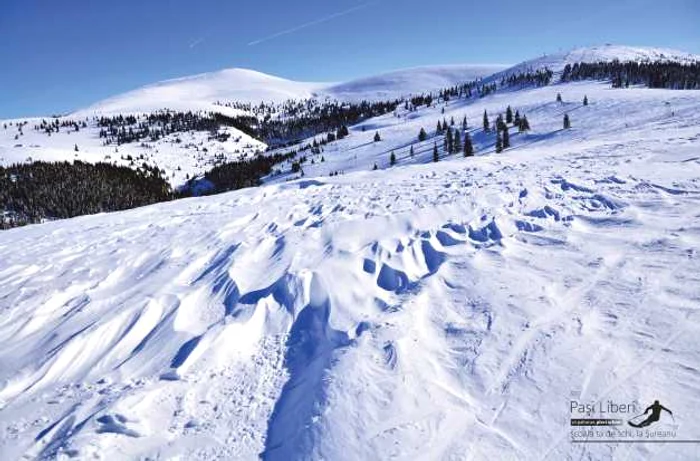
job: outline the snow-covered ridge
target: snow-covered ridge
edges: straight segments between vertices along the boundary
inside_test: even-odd
[[[291,99],[324,98],[353,101],[394,99],[411,94],[436,90],[484,77],[503,69],[506,65],[451,65],[447,66],[427,66],[400,70],[341,83],[299,82],[247,69],[229,69],[162,81],[98,102],[71,115],[82,116],[98,113],[102,114],[150,112],[166,108],[174,110],[195,110],[214,111],[235,115],[236,110],[216,105],[216,101],[249,103],[256,104],[261,102],[278,103]]]
[[[507,67],[506,65],[491,64],[475,65],[468,64],[466,65],[427,66],[400,70],[369,77],[358,79],[328,87],[322,92],[339,100],[384,99],[392,99],[399,98],[413,94],[438,90],[448,87],[486,77]]]
[[[225,112],[235,112],[234,110],[215,105],[216,101],[235,101],[245,103],[278,102],[290,99],[302,99],[311,97],[315,92],[328,85],[323,83],[296,82],[252,70],[234,68],[164,81],[149,85],[99,102],[77,112],[74,117],[96,113],[121,113],[150,112],[163,109],[182,110],[197,110]]]
[[[505,75],[531,70],[535,70],[547,68],[556,73],[561,72],[567,64],[584,63],[607,62],[618,60],[622,62],[628,61],[639,62],[653,62],[657,61],[678,62],[686,64],[700,61],[700,55],[694,54],[672,49],[652,47],[636,47],[621,45],[606,44],[605,45],[577,48],[569,51],[547,54],[523,62],[494,75],[495,79]]]
[[[566,64],[615,60],[626,61],[652,61],[663,60],[687,63],[700,60],[700,56],[672,49],[615,45],[601,45],[550,54],[525,61],[512,67],[496,64],[474,64],[431,66],[403,69],[340,83],[298,82],[252,70],[235,68],[162,81],[98,102],[73,114],[80,116],[96,113],[123,113],[150,112],[167,108],[175,110],[211,110],[234,115],[236,110],[215,105],[217,101],[252,103],[269,102],[278,103],[290,99],[304,99],[313,97],[355,101],[366,99],[374,100],[398,98],[412,94],[437,90],[481,78],[543,68],[548,68],[558,73]]]
[[[497,74],[504,66],[483,64],[416,67],[334,84],[293,81],[247,69],[229,69],[159,82],[104,100],[70,115],[74,119],[87,118],[97,114],[135,113],[152,112],[167,108],[174,110],[213,111],[234,116],[240,114],[240,109],[217,104],[235,102],[256,104],[263,101],[279,103],[289,99],[324,98],[355,101],[363,99],[383,100],[436,90],[484,77],[487,81],[515,71],[546,67],[556,70],[562,69],[568,63],[609,59],[631,59],[646,60],[669,59],[688,63],[699,56],[660,48],[638,48],[607,45],[598,47],[582,48],[564,53],[557,53],[527,61]],[[63,132],[50,138],[32,128],[41,119],[31,119],[23,135],[16,139],[17,128],[0,131],[0,164],[38,160],[52,161],[77,159],[88,162],[113,161],[129,164],[128,156],[155,164],[164,169],[174,187],[181,185],[190,177],[201,174],[210,169],[217,158],[233,161],[267,147],[261,142],[230,127],[231,141],[223,143],[208,140],[206,133],[177,134],[156,142],[145,148],[136,143],[120,146],[103,146],[95,125],[78,133]],[[375,120],[361,125],[368,130],[382,128],[383,123]],[[358,161],[356,168],[367,167]],[[437,120],[432,120],[427,126],[434,126]],[[347,164],[338,169],[347,170]]]

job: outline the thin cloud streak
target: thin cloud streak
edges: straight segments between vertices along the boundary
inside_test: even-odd
[[[192,49],[194,48],[205,41],[205,38],[203,37],[200,38],[194,41],[189,44],[189,48]]]
[[[248,43],[248,46],[254,46],[267,41],[272,40],[285,35],[291,34],[306,28],[330,21],[337,18],[367,7],[375,3],[376,2],[368,2],[340,12],[335,13],[325,17],[285,30],[265,37]]]

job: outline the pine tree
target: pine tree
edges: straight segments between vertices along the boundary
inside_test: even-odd
[[[443,129],[442,125],[440,121],[438,121],[436,130],[436,134],[438,135],[442,134],[443,130]]]
[[[586,106],[588,105],[588,100],[587,95],[585,95],[583,101],[583,105]]]
[[[374,142],[378,142],[381,141],[381,137],[378,131],[376,132],[375,133],[374,138]]]
[[[510,105],[508,105],[506,111],[506,123],[509,124],[513,123],[513,113],[511,108]]]
[[[422,129],[421,127],[418,137],[418,141],[421,142],[425,141],[427,138],[427,134],[423,127]]]
[[[454,126],[455,124],[454,117],[451,117],[450,124],[450,126]]]
[[[556,101],[561,103],[562,102],[562,98],[560,93],[557,93]]]
[[[529,121],[528,120],[526,116],[527,115],[523,115],[520,125],[520,131],[522,132],[529,131],[530,129]]]
[[[393,166],[396,164],[396,157],[394,151],[392,151],[390,157],[390,165]]]
[[[497,133],[496,147],[495,145],[496,153],[501,153],[503,149],[503,142],[502,137],[500,132]]]
[[[347,136],[349,135],[349,133],[348,129],[345,125],[341,125],[341,126],[336,132],[336,138],[338,139],[342,139]]]
[[[448,127],[444,140],[444,149],[447,154],[451,153],[453,149],[454,138],[453,137],[453,131],[451,127]]]
[[[564,115],[563,124],[563,128],[566,129],[567,129],[571,128],[571,124],[570,121],[568,114],[566,114]]]
[[[464,156],[467,157],[473,156],[474,152],[473,151],[473,147],[471,139],[469,133],[465,133],[464,146]]]
[[[378,167],[376,163],[374,163],[373,170],[378,170]]]
[[[499,114],[496,120],[496,127],[497,131],[501,131],[505,128],[506,124],[504,123],[503,118],[501,114]]]
[[[79,150],[78,146],[79,145],[75,144],[74,149],[75,152],[78,152]]]
[[[412,144],[410,147],[410,157],[414,157],[414,147]]]
[[[462,147],[461,138],[459,130],[455,130],[454,138],[453,147],[452,153],[457,153],[461,151]]]
[[[462,128],[465,132],[468,129],[467,118],[465,115],[464,118],[462,122]]]
[[[503,149],[506,149],[510,147],[509,131],[507,126],[505,126],[503,130]]]
[[[438,162],[439,160],[439,156],[438,149],[436,141],[434,144],[433,155],[433,162]]]
[[[513,121],[514,126],[520,127],[521,118],[518,110],[516,110],[515,115]]]
[[[486,110],[484,110],[483,121],[483,128],[485,132],[489,132],[490,130],[490,125],[488,117]]]

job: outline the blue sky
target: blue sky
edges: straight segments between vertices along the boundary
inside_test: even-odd
[[[700,54],[700,3],[696,0],[604,0],[570,1],[502,0],[498,2],[454,0],[378,0],[292,1],[260,0],[255,2],[192,0],[53,1],[3,0],[0,16],[0,118],[51,114],[73,110],[104,98],[156,81],[229,67],[247,67],[292,79],[315,81],[339,81],[398,68],[434,64],[465,63],[514,63],[545,53],[581,46],[606,43],[671,47]]]

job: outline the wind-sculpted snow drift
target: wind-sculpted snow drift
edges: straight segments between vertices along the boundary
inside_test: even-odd
[[[635,89],[614,91],[600,83],[577,83],[495,95],[472,105],[448,104],[445,115],[478,120],[485,107],[491,114],[508,104],[526,109],[533,133],[513,135],[513,148],[497,155],[484,137],[474,158],[453,157],[425,164],[431,153],[418,153],[410,166],[326,177],[324,168],[386,160],[388,150],[411,141],[421,125],[430,126],[443,117],[438,107],[407,121],[383,117],[370,122],[382,126],[383,141],[367,147],[360,129],[324,153],[327,161],[307,170],[307,178],[214,196],[181,200],[117,213],[90,216],[3,231],[0,240],[0,458],[203,459],[693,459],[699,452],[696,444],[575,444],[570,441],[570,401],[662,401],[673,411],[679,437],[700,438],[695,408],[700,405],[700,351],[696,340],[700,327],[700,159],[700,96],[697,92]],[[573,130],[560,131],[562,107],[572,112]],[[574,103],[586,93],[592,102],[587,108]],[[556,92],[564,93],[565,103],[554,103]]]

